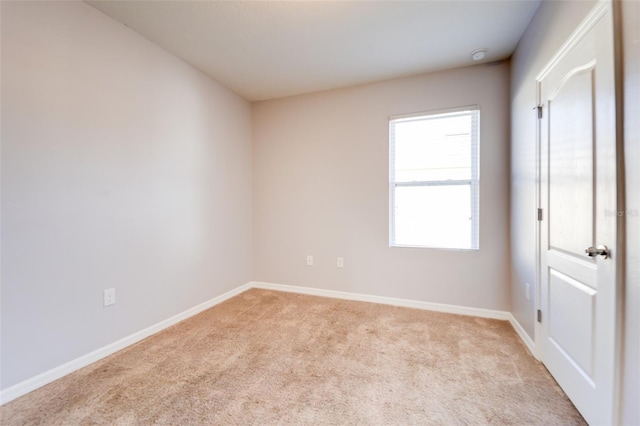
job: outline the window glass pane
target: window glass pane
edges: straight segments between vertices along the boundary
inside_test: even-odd
[[[395,162],[393,179],[397,182],[459,180],[466,180],[471,179],[471,128],[472,122],[471,113],[463,113],[434,115],[426,118],[398,120],[393,123],[394,129],[395,148],[394,157]]]
[[[421,246],[445,248],[472,249],[472,219],[470,185],[450,185],[446,186],[423,186],[395,187],[395,245]]]

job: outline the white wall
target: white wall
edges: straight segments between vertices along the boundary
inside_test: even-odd
[[[260,281],[502,310],[509,310],[508,165],[508,130],[509,64],[488,66],[482,65],[343,89],[256,103],[253,108],[254,279]],[[392,115],[463,106],[477,103],[481,109],[481,152],[480,251],[455,251],[388,247],[388,117]],[[307,254],[314,256],[314,267],[304,266]],[[336,268],[337,256],[345,257],[345,268]]]
[[[251,280],[251,108],[248,102],[92,7],[80,2],[2,2],[2,385],[3,389],[106,345]],[[116,287],[117,305],[102,308],[102,289]]]
[[[525,298],[526,283],[535,288],[536,246],[536,125],[537,121],[534,108],[537,104],[535,77],[558,50],[591,9],[595,3],[586,1],[543,1],[520,41],[512,58],[511,89],[511,254],[512,269],[511,304],[512,313],[530,336],[534,337],[534,321],[535,299],[533,289],[530,301]]]
[[[532,109],[536,104],[535,77],[557,51],[596,3],[584,1],[543,1],[512,57],[511,116],[512,143],[511,150],[511,230],[512,268],[511,307],[514,315],[533,339],[535,299],[527,300],[525,296],[525,283],[535,283],[535,237],[536,227],[535,170],[536,122]],[[622,372],[622,425],[640,425],[640,373],[639,369],[640,309],[640,215],[629,214],[627,218],[627,260],[625,326]],[[640,98],[638,32],[640,25],[640,4],[635,1],[623,1],[624,35],[626,84],[625,105],[626,128],[625,132],[627,211],[632,212],[640,211],[640,149],[638,119],[640,115],[638,104]]]
[[[640,2],[631,0],[621,2],[623,22],[624,78],[624,101],[625,105],[624,126],[625,165],[626,177],[626,227],[627,242],[626,249],[627,258],[626,263],[627,267],[625,297],[625,314],[623,395],[622,402],[623,413],[622,418],[624,425],[640,425],[640,352]]]

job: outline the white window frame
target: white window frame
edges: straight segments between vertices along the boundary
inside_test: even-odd
[[[459,250],[474,251],[479,250],[479,228],[480,178],[479,174],[480,160],[480,109],[478,105],[460,107],[392,116],[389,117],[389,237],[389,247],[398,247],[429,248],[447,250]],[[395,137],[394,124],[399,121],[422,120],[446,115],[451,116],[457,113],[470,113],[476,115],[471,119],[477,124],[471,128],[471,179],[461,180],[441,180],[398,182],[394,181],[395,173]],[[471,248],[460,248],[438,247],[422,245],[408,245],[396,244],[395,239],[395,188],[411,186],[452,186],[455,185],[470,185],[470,190],[472,219],[471,228]]]

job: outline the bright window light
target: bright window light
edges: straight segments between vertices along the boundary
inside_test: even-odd
[[[390,118],[390,247],[420,247],[477,250],[479,245],[479,110],[476,106],[458,109]]]

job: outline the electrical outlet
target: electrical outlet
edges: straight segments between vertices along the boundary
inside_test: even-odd
[[[525,295],[527,300],[530,300],[531,294],[531,287],[529,283],[525,283]]]
[[[337,257],[337,267],[339,268],[343,268],[344,266],[344,258],[342,257]]]
[[[307,255],[306,260],[306,265],[309,266],[313,266],[313,256],[311,255]]]
[[[111,288],[103,291],[103,306],[108,306],[112,305],[116,303],[115,292],[115,288]]]

